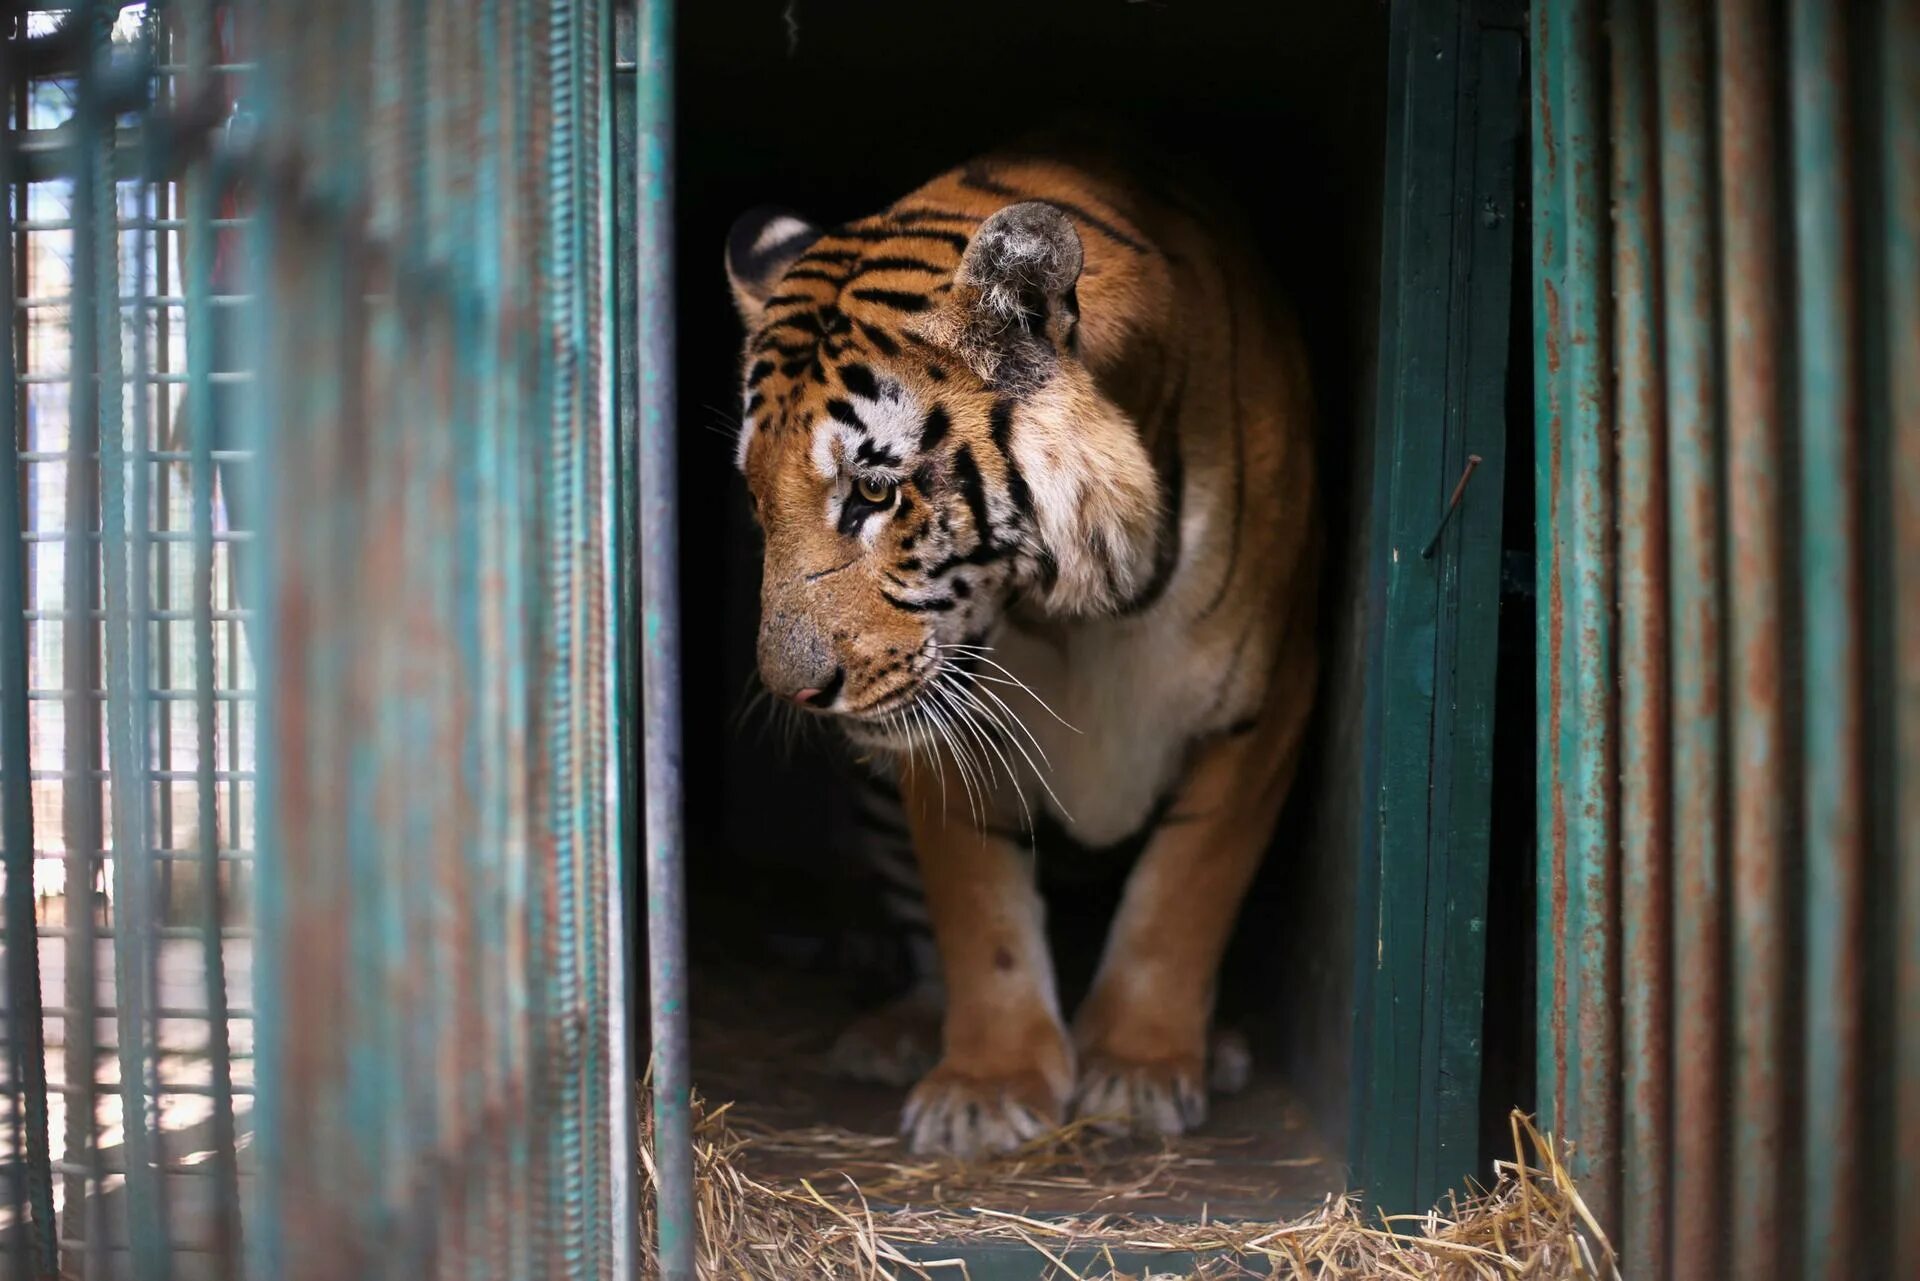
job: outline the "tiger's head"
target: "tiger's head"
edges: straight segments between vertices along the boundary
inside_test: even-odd
[[[1161,552],[1164,496],[1137,427],[1098,387],[1082,359],[1083,325],[1117,333],[1130,323],[1124,315],[1081,315],[1082,242],[1070,218],[1054,205],[1029,200],[984,218],[909,208],[823,231],[784,211],[755,211],[738,220],[727,243],[727,269],[746,332],[738,460],[765,543],[758,656],[761,679],[776,696],[839,717],[851,735],[870,747],[905,748],[915,702],[933,698],[945,666],[965,663],[1011,607],[1044,618],[1085,618],[1120,612],[1166,569]]]

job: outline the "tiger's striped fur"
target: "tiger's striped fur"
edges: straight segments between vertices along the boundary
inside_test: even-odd
[[[765,538],[759,661],[771,690],[836,719],[856,745],[895,770],[945,987],[915,999],[944,999],[942,1059],[911,1092],[903,1121],[919,1150],[1008,1148],[1077,1106],[1120,1127],[1175,1132],[1204,1118],[1207,1032],[1220,956],[1293,774],[1316,679],[1313,615],[1319,558],[1307,381],[1300,339],[1241,237],[1206,205],[1104,153],[1049,143],[989,157],[939,177],[878,215],[824,230],[773,211],[743,217],[728,241],[728,271],[747,330],[739,458]],[[1094,982],[1068,1033],[1058,1003],[1025,837],[1040,816],[1094,848],[1144,835]],[[921,901],[900,876],[902,911]]]

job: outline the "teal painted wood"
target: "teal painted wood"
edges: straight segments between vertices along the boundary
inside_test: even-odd
[[[1368,727],[1357,899],[1355,1007],[1355,1078],[1350,1139],[1354,1177],[1374,1202],[1400,1210],[1413,1206],[1417,1127],[1419,978],[1405,945],[1420,916],[1408,902],[1407,879],[1391,861],[1405,818],[1390,812],[1385,799],[1425,789],[1424,766],[1409,780],[1406,750],[1395,756],[1388,750],[1397,729],[1404,744],[1414,736],[1401,728],[1400,693],[1385,686],[1397,623],[1390,583],[1395,538],[1411,543],[1422,535],[1394,527],[1385,514],[1394,509],[1405,344],[1414,331],[1405,323],[1408,241],[1423,230],[1404,193],[1416,188],[1408,169],[1426,158],[1441,157],[1423,190],[1446,182],[1446,147],[1411,136],[1415,124],[1451,126],[1451,98],[1420,93],[1419,36],[1441,27],[1436,14],[1405,2],[1390,13],[1386,176],[1381,190],[1389,194],[1382,220],[1381,312],[1373,509],[1375,529],[1370,568],[1367,706]],[[1430,333],[1443,323],[1430,285],[1424,292]],[[1430,454],[1427,466],[1437,476],[1440,460]],[[1451,80],[1453,59],[1441,62]]]
[[[1398,193],[1385,214],[1374,550],[1370,594],[1367,797],[1359,907],[1353,1166],[1371,1201],[1398,1210],[1429,1202],[1476,1170],[1492,684],[1497,578],[1513,165],[1520,118],[1519,15],[1510,5],[1397,4],[1391,21],[1387,192]],[[1461,515],[1436,539],[1470,453],[1487,461],[1486,473],[1461,492]]]
[[[1493,693],[1498,653],[1499,579],[1508,423],[1506,413],[1517,158],[1524,92],[1521,19],[1515,7],[1487,6],[1463,41],[1460,95],[1467,115],[1456,142],[1447,410],[1441,476],[1464,476],[1471,488],[1458,491],[1460,507],[1435,555],[1440,569],[1432,739],[1434,783],[1428,829],[1425,1009],[1423,1013],[1421,1157],[1414,1201],[1427,1206],[1440,1200],[1466,1176],[1484,1177],[1478,1149],[1487,884],[1493,797]]]
[[[1614,349],[1619,384],[1615,394],[1620,632],[1619,655],[1622,1027],[1619,1238],[1626,1274],[1655,1277],[1668,1254],[1666,1209],[1672,1142],[1670,1065],[1671,955],[1670,889],[1671,839],[1667,542],[1666,427],[1660,375],[1661,321],[1657,108],[1651,15],[1638,0],[1614,0],[1610,7],[1612,133]]]
[[[38,945],[14,946],[15,940],[35,940],[38,932],[33,881],[35,847],[26,611],[28,600],[21,450],[21,423],[15,324],[15,235],[0,236],[0,452],[0,534],[7,552],[0,556],[0,858],[5,866],[4,917],[8,1091],[13,1110],[15,1177],[8,1180],[8,1199],[17,1226],[9,1254],[17,1275],[41,1281],[58,1275],[41,977]],[[15,146],[11,129],[0,128],[0,194],[9,223],[14,213]],[[12,75],[13,49],[0,46],[0,67]]]
[[[1892,959],[1893,1093],[1893,1206],[1920,1206],[1920,503],[1891,502],[1891,576],[1894,733],[1892,854],[1896,880]],[[1893,495],[1920,495],[1920,5],[1884,0],[1879,33],[1882,99],[1878,129],[1884,176],[1885,298],[1889,307],[1885,366],[1889,376],[1887,404],[1888,481]],[[1896,1211],[1891,1252],[1894,1276],[1920,1276],[1920,1215]]]
[[[1865,1149],[1866,817],[1865,813],[1863,588],[1859,474],[1861,420],[1855,204],[1845,15],[1832,6],[1798,0],[1790,6],[1789,86],[1791,102],[1799,392],[1800,562],[1803,617],[1803,817],[1805,846],[1805,1023],[1802,1138],[1808,1162],[1804,1182],[1804,1276],[1834,1279],[1859,1275],[1864,1244],[1859,1235]]]

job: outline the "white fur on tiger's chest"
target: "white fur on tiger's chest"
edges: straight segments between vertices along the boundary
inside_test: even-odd
[[[997,636],[993,656],[1059,715],[1057,720],[1016,689],[994,687],[1031,729],[1045,755],[1046,788],[1029,782],[1029,804],[1046,806],[1082,843],[1099,848],[1136,834],[1176,784],[1193,738],[1215,726],[1227,702],[1221,686],[1228,680],[1226,656],[1196,652],[1171,619],[1149,618],[1076,626],[1062,645],[1007,626]]]

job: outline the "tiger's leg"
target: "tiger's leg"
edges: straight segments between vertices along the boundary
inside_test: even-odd
[[[960,780],[950,776],[945,791],[930,770],[910,772],[902,789],[940,957],[946,995],[941,1061],[910,1091],[901,1122],[915,1152],[946,1152],[961,1156],[1011,1149],[1062,1121],[1073,1084],[1073,1056],[1061,1020],[1030,854],[1009,838],[981,831],[962,810]]]
[[[1172,809],[1129,878],[1092,989],[1075,1017],[1074,1041],[1082,1064],[1075,1099],[1079,1115],[1109,1117],[1108,1129],[1176,1134],[1205,1120],[1208,1029],[1215,997],[1217,970],[1244,895],[1260,863],[1295,769],[1305,714],[1270,710],[1251,731],[1211,743],[1197,756]]]
[[[903,944],[908,979],[902,994],[855,1017],[841,1033],[829,1053],[830,1068],[844,1078],[905,1088],[915,1083],[938,1063],[944,997],[937,955],[911,837],[896,780],[864,771],[857,782],[857,837],[863,862],[877,881],[888,926]]]

